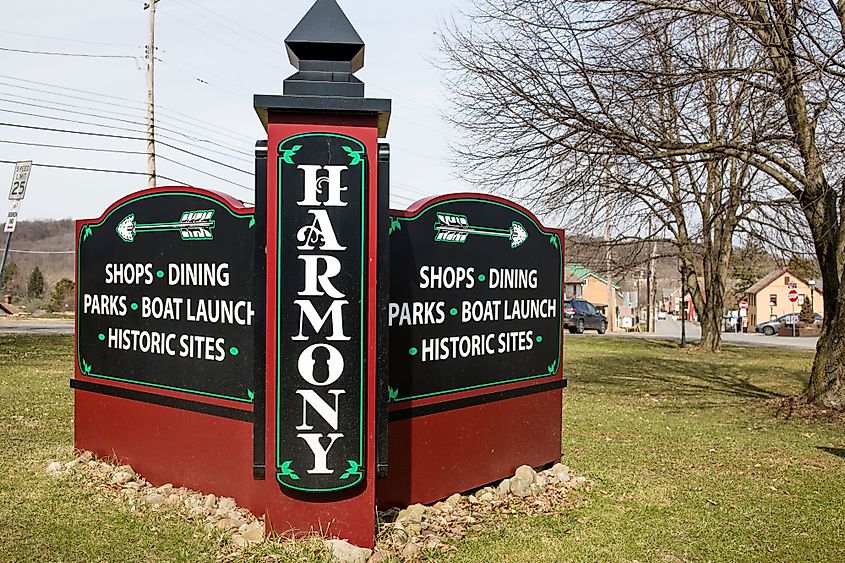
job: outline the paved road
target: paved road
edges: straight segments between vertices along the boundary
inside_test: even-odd
[[[814,350],[818,339],[814,337],[798,337],[794,338],[788,337],[770,336],[754,333],[736,333],[724,332],[722,336],[722,341],[727,344],[747,346]],[[619,337],[652,338],[680,340],[681,323],[670,316],[665,320],[657,321],[656,334],[638,333],[615,333],[610,336]],[[686,333],[688,341],[695,341],[700,340],[700,329],[697,324],[687,322],[686,327]]]
[[[74,330],[74,325],[71,320],[35,319],[24,319],[4,317],[0,317],[0,333],[13,334],[39,334],[44,335],[67,334],[73,334]]]

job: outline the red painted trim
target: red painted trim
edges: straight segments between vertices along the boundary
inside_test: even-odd
[[[558,235],[561,241],[561,248],[563,276],[565,276],[565,230],[551,227],[546,227],[536,215],[526,208],[510,200],[492,194],[471,192],[460,192],[433,196],[421,199],[413,203],[405,210],[390,210],[389,215],[408,219],[415,218],[437,204],[458,199],[473,199],[499,203],[515,209],[523,213],[544,230]],[[564,375],[564,330],[561,336],[560,363],[556,373],[550,376],[509,383],[494,385],[471,390],[463,391],[393,403],[389,407],[389,412],[415,407],[422,406],[516,389],[537,386],[563,379]],[[559,301],[559,315],[562,320],[565,295],[565,282],[562,278]]]

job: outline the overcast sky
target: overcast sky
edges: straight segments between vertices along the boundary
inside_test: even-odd
[[[32,160],[41,164],[146,172],[146,162],[144,141],[31,129],[36,127],[129,137],[144,137],[146,13],[141,0],[90,0],[79,4],[57,0],[5,1],[0,29],[0,124],[0,161]],[[156,45],[156,94],[158,139],[174,147],[158,146],[158,173],[186,184],[215,189],[252,203],[252,177],[236,169],[251,171],[254,140],[265,135],[252,106],[253,93],[281,94],[283,79],[293,73],[282,44],[286,36],[312,4],[314,0],[161,0],[157,6]],[[449,106],[444,102],[441,73],[430,61],[436,54],[436,34],[440,23],[468,0],[429,0],[425,2],[389,2],[370,0],[339,0],[342,7],[367,45],[365,67],[355,75],[366,83],[366,96],[393,98],[393,112],[388,138],[392,146],[392,207],[404,207],[425,195],[472,190],[454,176],[449,164],[448,144],[457,134],[438,115]],[[114,200],[145,187],[147,177],[35,167],[19,219],[96,217]],[[0,163],[0,201],[5,200],[15,165]],[[130,151],[110,153],[76,150],[69,147]],[[228,166],[190,156],[186,150]],[[16,51],[42,51],[64,55],[25,53]],[[5,204],[0,202],[0,211],[5,219]]]

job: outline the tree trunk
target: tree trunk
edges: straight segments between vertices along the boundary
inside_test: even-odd
[[[810,379],[805,394],[808,400],[822,407],[840,410],[845,410],[845,284],[838,284],[838,291],[829,290],[828,285],[824,286],[825,308],[825,317],[821,335],[819,339]]]

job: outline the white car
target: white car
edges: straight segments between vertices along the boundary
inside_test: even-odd
[[[658,320],[666,320],[667,316],[666,312],[664,311],[659,311],[657,315]]]

